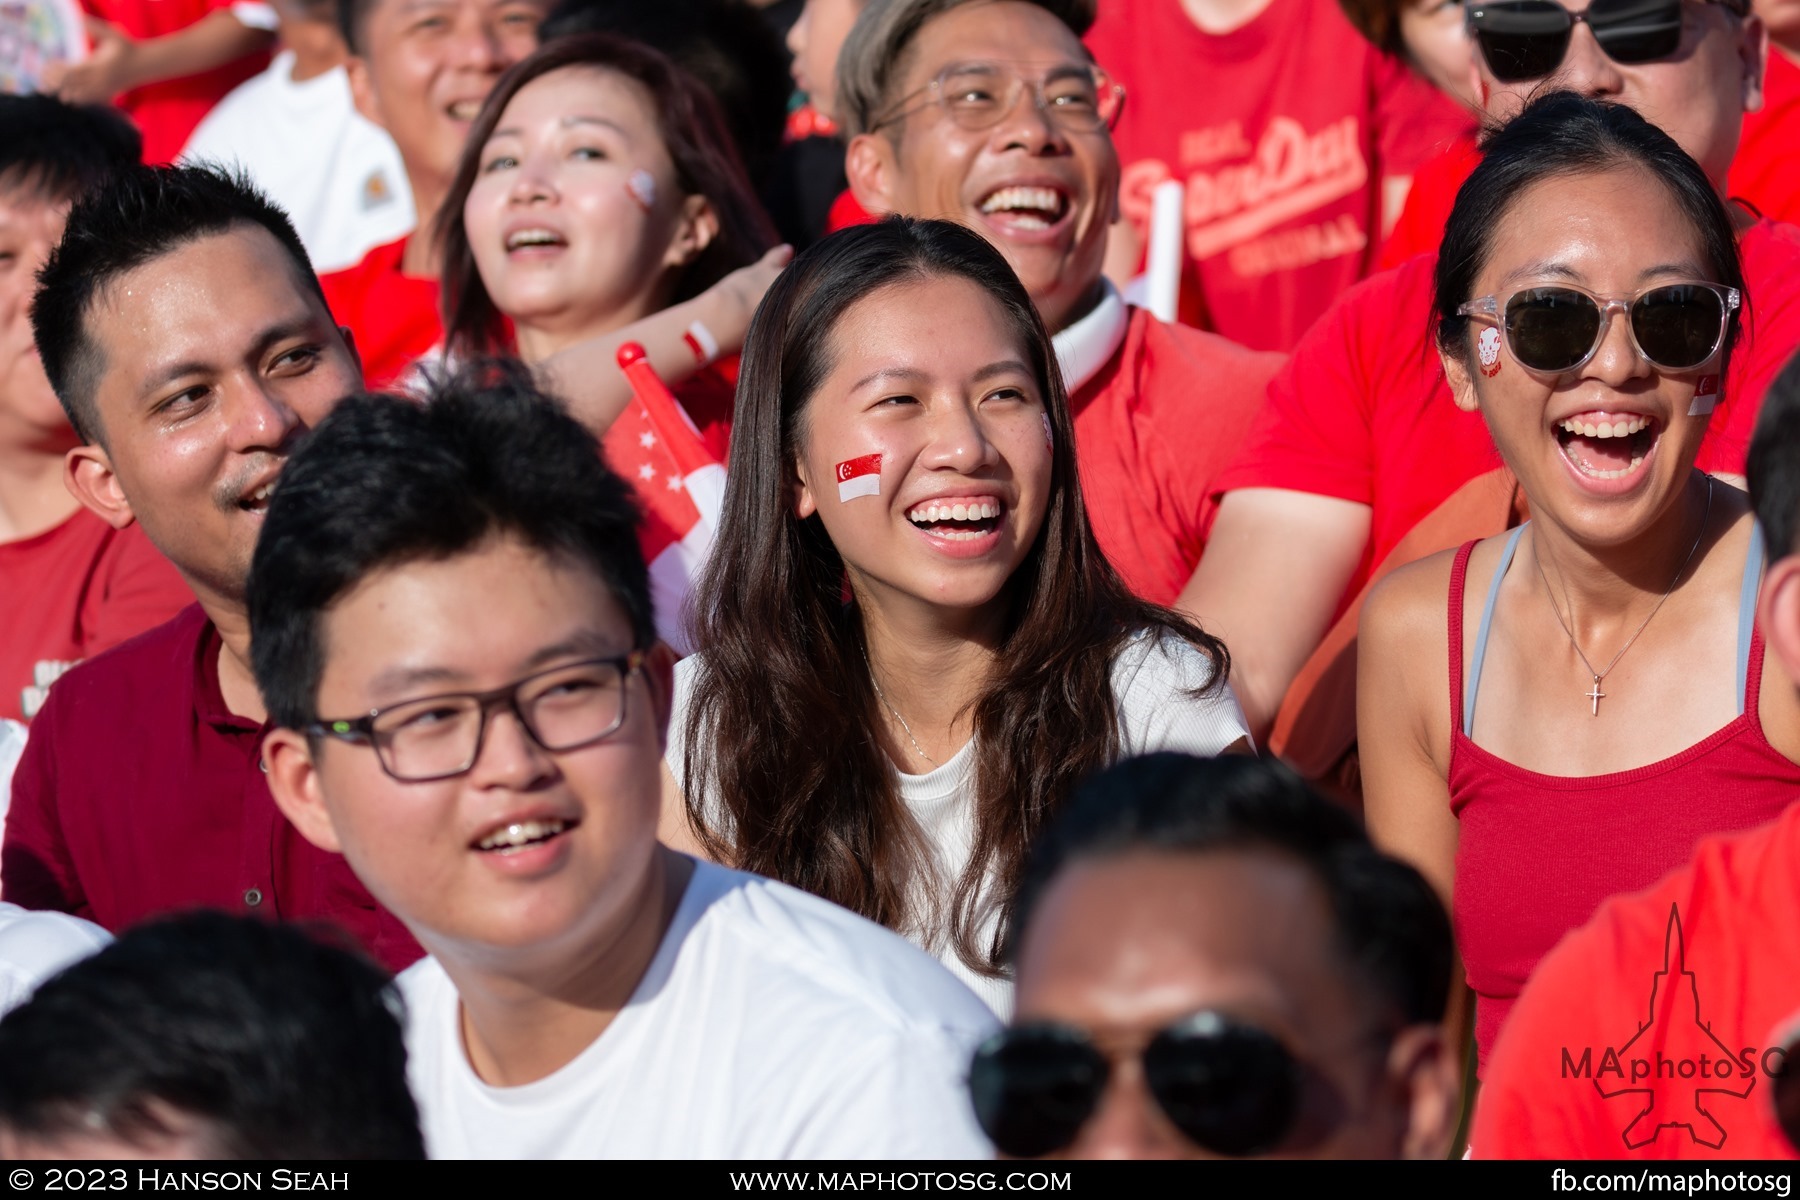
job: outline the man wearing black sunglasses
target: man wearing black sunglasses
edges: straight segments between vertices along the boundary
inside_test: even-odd
[[[675,853],[657,840],[674,656],[658,641],[630,487],[603,464],[595,439],[530,386],[522,371],[447,379],[428,398],[352,397],[320,425],[287,468],[252,565],[250,618],[257,678],[277,727],[265,743],[272,791],[283,811],[319,847],[342,851],[359,876],[419,938],[431,955],[398,978],[408,1011],[408,1064],[429,1152],[436,1157],[975,1157],[988,1150],[960,1093],[968,1052],[995,1024],[986,1007],[936,962],[891,932],[801,891]]]
[[[1234,649],[1233,682],[1254,731],[1312,778],[1353,778],[1355,628],[1361,597],[1371,582],[1397,567],[1514,522],[1512,481],[1498,467],[1482,421],[1456,411],[1429,342],[1434,251],[1371,278],[1345,294],[1297,347],[1235,459],[1216,481],[1223,495],[1207,552],[1179,604]],[[1509,119],[1534,95],[1557,87],[1628,105],[1668,132],[1724,192],[1744,113],[1760,105],[1766,31],[1740,0],[1680,0],[1675,48],[1665,56],[1642,62],[1641,54],[1668,42],[1668,20],[1662,23],[1661,43],[1622,44],[1606,8],[1587,20],[1588,0],[1569,0],[1559,35],[1544,15],[1530,56],[1512,33],[1513,62],[1550,62],[1553,41],[1564,45],[1550,77],[1500,79],[1482,48],[1474,55],[1484,107],[1495,120]],[[1737,210],[1740,246],[1751,297],[1744,351],[1733,358],[1721,406],[1698,462],[1705,471],[1737,477],[1763,392],[1800,339],[1800,230]],[[1594,22],[1614,51],[1641,61],[1620,62],[1595,37]]]
[[[970,1089],[978,1117],[1001,1153],[1016,1157],[1123,1158],[1297,1156],[1379,1158],[1442,1156],[1456,1118],[1455,1058],[1441,1033],[1453,952],[1449,921],[1430,886],[1412,869],[1375,851],[1354,820],[1271,761],[1158,754],[1123,763],[1087,782],[1036,850],[1021,889],[1014,938],[1018,1012],[1013,1025],[981,1046],[971,1064]]]

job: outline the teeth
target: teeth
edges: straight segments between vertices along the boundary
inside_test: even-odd
[[[562,243],[563,239],[556,233],[541,229],[519,230],[506,238],[506,248],[510,249],[532,245],[553,245]]]
[[[561,833],[566,829],[567,823],[560,820],[514,822],[488,835],[478,843],[478,849],[486,851],[516,849]]]
[[[1634,471],[1644,460],[1644,454],[1634,455],[1629,467],[1612,470],[1597,470],[1591,467],[1574,455],[1564,456],[1586,475],[1592,478],[1606,480],[1622,478]]]
[[[908,516],[911,521],[921,524],[948,521],[979,521],[997,518],[1001,511],[1000,503],[993,501],[978,501],[974,503],[942,504],[930,502],[911,511]]]
[[[475,100],[461,100],[450,105],[447,111],[454,119],[468,121],[472,121],[479,113],[483,101]]]
[[[1035,210],[1054,218],[1062,209],[1062,197],[1052,188],[1013,186],[1002,188],[991,194],[980,206],[982,213],[992,213],[1002,210],[1017,212],[1024,210]]]
[[[1560,423],[1560,428],[1572,434],[1593,438],[1610,438],[1631,436],[1647,428],[1650,423],[1648,418],[1640,416],[1631,416],[1612,422],[1602,421],[1598,423],[1584,422],[1571,418]]]
[[[245,497],[244,502],[248,504],[257,504],[266,503],[272,495],[276,481],[272,481],[260,487]]]

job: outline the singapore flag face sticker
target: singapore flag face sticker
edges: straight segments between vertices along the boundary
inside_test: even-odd
[[[1714,411],[1720,395],[1720,377],[1716,375],[1705,375],[1698,380],[1695,392],[1687,415],[1693,416],[1706,415]]]
[[[1501,338],[1499,330],[1493,327],[1488,327],[1483,329],[1478,338],[1478,350],[1480,370],[1485,377],[1494,377],[1500,371],[1500,348]]]
[[[1047,449],[1054,449],[1054,438],[1052,425],[1047,413],[1040,413],[1045,443]]]
[[[867,496],[880,496],[880,480],[881,454],[875,453],[840,462],[836,468],[840,503],[853,498]]]

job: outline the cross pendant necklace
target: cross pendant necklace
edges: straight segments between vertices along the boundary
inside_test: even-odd
[[[1601,683],[1635,642],[1678,585],[1699,548],[1709,524],[1713,495],[1713,478],[1708,474],[1706,502],[1699,531],[1689,553],[1676,573],[1669,586],[1634,632],[1603,670],[1595,671],[1569,625],[1563,617],[1537,553],[1534,535],[1533,556],[1555,617],[1593,681],[1591,690],[1582,696],[1591,700],[1591,716],[1597,718],[1599,701],[1608,695],[1601,690]]]

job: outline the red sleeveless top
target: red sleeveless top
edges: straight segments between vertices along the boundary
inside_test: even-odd
[[[1772,820],[1800,794],[1800,768],[1767,742],[1757,708],[1764,650],[1760,632],[1751,637],[1743,712],[1704,740],[1656,763],[1603,775],[1568,777],[1540,774],[1504,761],[1475,744],[1464,732],[1463,630],[1465,578],[1474,540],[1461,546],[1454,563],[1448,608],[1452,742],[1448,781],[1451,807],[1460,824],[1452,907],[1456,938],[1477,1004],[1475,1026],[1479,1074],[1513,1003],[1540,959],[1569,931],[1587,922],[1604,898],[1645,888],[1687,861],[1698,841],[1707,834],[1744,829]]]

